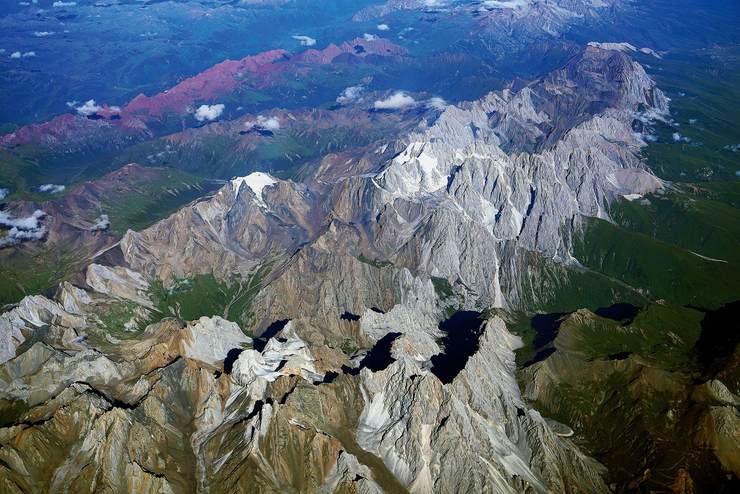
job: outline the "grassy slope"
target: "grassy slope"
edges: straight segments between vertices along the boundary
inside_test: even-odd
[[[152,182],[140,184],[122,196],[105,197],[103,211],[110,216],[112,232],[125,233],[128,229],[141,230],[170,215],[184,205],[204,195],[218,187],[219,183],[191,175],[178,170],[167,169],[159,179]]]
[[[686,53],[677,52],[668,54],[662,60],[648,59],[643,61],[650,65],[648,72],[671,99],[671,114],[678,126],[661,125],[657,127],[659,140],[649,146],[646,153],[649,165],[663,178],[676,181],[715,179],[732,180],[737,178],[736,173],[740,168],[740,153],[727,151],[723,147],[740,143],[740,128],[737,124],[737,116],[740,112],[740,47],[717,47]],[[673,131],[691,139],[690,143],[675,143],[672,138]],[[689,119],[695,119],[695,123],[689,123]]]
[[[156,280],[150,284],[150,295],[155,304],[160,318],[174,316],[186,320],[193,320],[203,316],[212,316],[217,315],[229,320],[239,323],[244,330],[253,323],[249,308],[254,297],[260,290],[265,277],[270,272],[271,266],[262,266],[248,279],[235,278],[228,281],[219,281],[211,275],[201,275],[190,278],[176,280],[172,288],[165,288],[161,280]]]
[[[45,249],[32,256],[21,255],[23,256],[13,255],[10,250],[6,249],[0,252],[0,308],[6,304],[17,302],[25,296],[41,293],[54,287],[81,266],[81,261],[87,254],[74,253],[61,249]]]
[[[109,215],[112,231],[121,234],[129,229],[138,230],[145,228],[175,211],[183,205],[205,194],[218,184],[177,170],[165,170],[157,180],[137,184],[130,188],[115,191],[103,198],[102,212]],[[33,253],[11,249],[0,249],[0,306],[18,301],[26,295],[41,293],[52,288],[82,267],[83,263],[94,252],[84,251],[71,251],[63,245],[54,245]],[[26,193],[27,198],[35,200],[50,200],[48,195],[42,196],[36,193]]]
[[[702,255],[735,263],[740,263],[740,211],[737,207],[717,199],[710,189],[700,184],[684,184],[678,186],[678,190],[670,191],[666,194],[650,195],[647,199],[649,203],[642,201],[620,201],[613,204],[610,212],[617,225],[635,232],[647,235],[659,241],[675,245]],[[740,182],[725,183],[725,189],[740,192]]]
[[[589,219],[584,234],[576,241],[574,254],[585,266],[634,286],[644,289],[652,298],[663,299],[680,304],[689,304],[715,308],[723,303],[740,298],[740,286],[737,282],[740,277],[740,264],[736,262],[721,262],[708,260],[670,243],[660,241],[646,234],[634,232],[602,220]]]

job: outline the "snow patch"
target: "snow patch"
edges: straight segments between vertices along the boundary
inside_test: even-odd
[[[232,179],[231,183],[235,194],[238,194],[242,184],[246,184],[252,191],[256,197],[259,204],[266,207],[262,196],[263,190],[265,187],[273,185],[277,183],[277,180],[267,173],[259,172],[254,172],[249,175]]]

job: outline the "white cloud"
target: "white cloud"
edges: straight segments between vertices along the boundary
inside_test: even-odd
[[[195,112],[195,119],[201,122],[205,121],[209,121],[217,119],[223,112],[225,108],[225,104],[216,104],[212,105],[201,105]]]
[[[0,211],[0,227],[9,229],[7,233],[4,237],[0,237],[0,247],[5,247],[15,245],[26,240],[40,240],[46,233],[46,228],[41,224],[41,220],[46,214],[40,210],[36,210],[31,216],[20,218],[16,218],[5,212]]]
[[[391,28],[386,24],[379,24],[377,27],[378,30],[381,31],[387,31]]]
[[[426,101],[426,107],[437,110],[444,110],[448,105],[444,99],[440,97],[433,97]]]
[[[293,35],[292,38],[300,42],[301,45],[306,46],[313,46],[317,43],[316,39],[303,35]]]
[[[687,143],[691,141],[691,139],[687,137],[683,136],[679,133],[675,131],[672,135],[672,137],[673,141],[678,142],[685,142]]]
[[[31,57],[35,57],[36,55],[35,51],[30,51],[22,53],[20,51],[16,51],[12,53],[11,52],[10,58],[13,59],[27,58]]]
[[[10,192],[9,189],[5,188],[0,188],[0,200],[4,199],[8,196]]]
[[[62,192],[66,189],[64,185],[50,184],[45,184],[40,186],[39,185],[38,189],[40,192],[45,193],[54,194]]]
[[[348,104],[357,99],[358,99],[364,90],[364,86],[350,86],[343,90],[341,94],[335,99],[338,104],[344,105]]]
[[[280,129],[280,120],[276,117],[267,117],[260,115],[254,120],[246,121],[244,125],[246,130],[259,129],[264,130],[275,131]]]
[[[52,6],[58,8],[65,7],[69,7],[76,6],[78,2],[72,1],[66,2],[68,1],[56,0],[58,1],[53,2]]]
[[[368,33],[364,33],[363,36],[363,38],[367,41],[373,41],[377,39],[377,36]]]
[[[34,34],[34,36],[39,37],[46,37],[55,34],[54,32],[48,31],[35,31]]]
[[[94,114],[102,110],[101,106],[97,105],[94,99],[90,99],[82,105],[76,107],[73,105],[77,102],[67,103],[67,105],[72,107],[76,110],[78,114],[85,116],[89,116]]]
[[[101,214],[95,221],[96,223],[89,229],[92,231],[100,231],[107,230],[110,226],[110,222],[109,218],[107,214]]]
[[[384,99],[375,101],[373,106],[377,110],[393,110],[402,109],[416,104],[414,98],[400,91],[399,91]]]

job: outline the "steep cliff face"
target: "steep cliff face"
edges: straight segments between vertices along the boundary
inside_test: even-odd
[[[531,254],[563,264],[570,262],[570,239],[581,216],[607,217],[605,205],[614,197],[662,187],[638,160],[642,141],[630,127],[640,111],[658,115],[666,110],[666,100],[642,69],[622,53],[590,47],[561,70],[536,81],[465,104],[419,110],[419,129],[340,160],[326,160],[300,184],[259,173],[236,178],[214,193],[141,232],[128,232],[100,263],[89,266],[76,285],[63,284],[54,299],[31,297],[0,318],[0,328],[8,347],[0,367],[2,413],[0,479],[8,492],[35,490],[187,492],[297,492],[605,492],[604,468],[567,439],[567,429],[543,418],[522,399],[515,376],[514,351],[521,344],[498,315],[473,309],[517,306],[532,287],[526,260]],[[266,271],[249,290],[249,304],[240,304],[242,327],[212,313],[189,322],[165,316],[181,315],[183,301],[197,306],[207,294],[193,292],[186,300],[187,280],[211,274],[220,281],[242,280]]]

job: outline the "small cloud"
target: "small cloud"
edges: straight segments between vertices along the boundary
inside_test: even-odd
[[[426,101],[426,106],[431,109],[439,110],[440,111],[445,109],[448,105],[444,99],[440,97],[433,97]]]
[[[45,214],[42,210],[37,210],[29,216],[21,218],[16,218],[4,211],[0,211],[0,227],[8,230],[6,235],[0,238],[0,248],[5,247],[12,246],[27,240],[40,240],[46,233],[46,228],[40,223]]]
[[[316,45],[317,41],[317,40],[308,36],[302,35],[293,35],[292,38],[300,42],[301,45],[306,46],[312,46]]]
[[[22,53],[20,51],[16,51],[12,53],[11,52],[10,58],[13,59],[27,58],[31,57],[35,57],[36,55],[35,51],[30,51]]]
[[[384,99],[375,101],[373,107],[377,110],[394,110],[406,108],[410,106],[414,106],[416,102],[414,98],[400,91],[399,91]]]
[[[70,7],[78,5],[77,4],[77,2],[73,1],[68,1],[70,2],[59,0],[56,1],[51,5],[56,8]]]
[[[366,40],[364,41],[373,41],[377,39],[377,36],[368,33],[364,33],[362,37]]]
[[[688,120],[688,123],[692,125],[696,124],[698,120],[694,118],[692,118]]]
[[[254,120],[246,121],[244,125],[246,130],[263,130],[274,131],[279,130],[281,126],[279,121],[277,117],[267,117],[260,115]]]
[[[94,99],[90,99],[82,105],[78,106],[74,106],[76,102],[68,102],[67,105],[72,107],[76,110],[78,114],[85,116],[89,116],[94,114],[102,110],[101,106],[97,105]]]
[[[391,28],[386,24],[379,24],[378,26],[377,24],[377,29],[380,31],[387,31]]]
[[[60,193],[64,191],[66,187],[64,185],[52,184],[45,184],[38,187],[39,192],[45,193],[54,194]]]
[[[336,98],[336,102],[341,105],[346,105],[359,98],[364,91],[364,86],[350,86],[343,90],[341,94]]]
[[[106,214],[102,214],[95,220],[95,224],[89,229],[92,231],[103,231],[109,229],[110,223],[109,216]]]
[[[195,112],[195,119],[201,122],[207,121],[211,121],[217,119],[223,112],[225,108],[225,104],[216,104],[212,105],[201,105]]]
[[[10,192],[9,189],[5,188],[0,188],[0,200],[4,199],[8,196]]]
[[[672,135],[672,137],[673,141],[678,142],[685,142],[687,143],[691,141],[691,139],[687,137],[683,136],[679,133],[675,131]]]
[[[649,142],[656,142],[658,141],[658,137],[656,135],[650,134],[639,134],[639,135],[644,141]]]
[[[39,37],[47,37],[52,35],[56,33],[49,31],[35,31],[34,34],[34,36]]]

